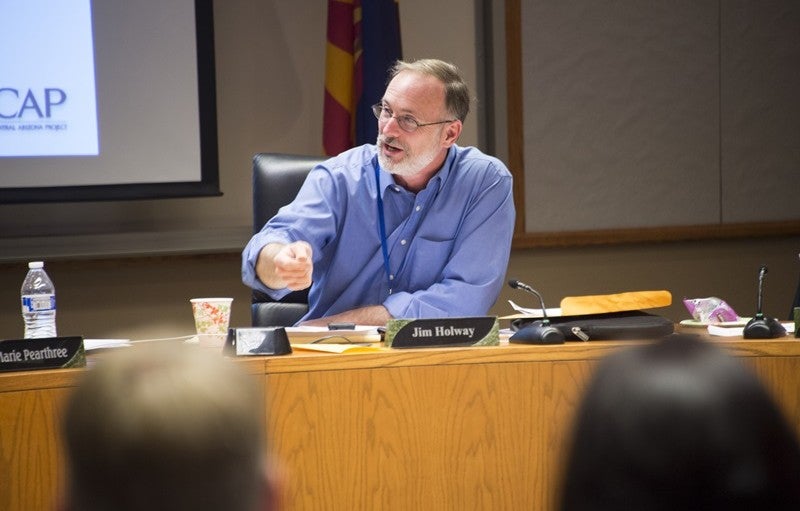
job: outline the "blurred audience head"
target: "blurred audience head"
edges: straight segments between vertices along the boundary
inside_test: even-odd
[[[599,364],[576,417],[573,442],[567,461],[561,495],[561,511],[606,510],[777,510],[800,509],[800,453],[796,433],[789,426],[757,377],[738,360],[719,348],[694,336],[675,334],[653,344],[632,347],[609,356]]]
[[[67,402],[63,423],[67,464],[67,486],[64,502],[65,511],[183,511],[225,510],[232,511],[258,511],[272,508],[275,496],[265,454],[263,416],[263,404],[253,378],[245,374],[232,362],[196,346],[147,344],[103,355],[81,380]]]

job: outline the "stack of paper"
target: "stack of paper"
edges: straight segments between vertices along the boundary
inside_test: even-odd
[[[313,342],[333,344],[341,343],[345,344],[350,343],[363,343],[380,342],[381,338],[376,326],[368,326],[356,325],[354,329],[331,330],[326,327],[313,327],[309,326],[287,327],[286,331],[291,344],[300,343],[313,343]]]

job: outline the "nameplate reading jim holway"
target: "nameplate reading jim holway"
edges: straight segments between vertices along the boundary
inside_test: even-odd
[[[430,347],[499,345],[499,325],[496,317],[484,316],[479,317],[444,318],[430,319],[397,319],[388,321],[385,341],[387,346],[395,348]]]

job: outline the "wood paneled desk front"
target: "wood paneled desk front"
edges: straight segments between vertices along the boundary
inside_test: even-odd
[[[283,468],[285,509],[401,509],[554,509],[562,455],[568,445],[571,419],[596,360],[630,342],[595,341],[554,346],[502,345],[498,347],[397,350],[355,354],[296,353],[285,357],[257,357],[236,360],[265,385],[265,419],[272,455]],[[63,486],[63,458],[59,437],[60,406],[82,370],[58,370],[0,374],[0,509],[7,511],[49,510]],[[787,338],[775,341],[715,340],[752,365],[775,396],[789,420],[800,433],[800,342]]]

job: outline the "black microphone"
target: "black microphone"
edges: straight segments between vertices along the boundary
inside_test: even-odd
[[[785,328],[775,318],[765,317],[762,310],[763,296],[763,288],[765,276],[767,273],[767,266],[762,264],[759,270],[758,276],[757,299],[757,310],[756,314],[745,326],[743,332],[743,337],[747,339],[770,339],[785,336],[786,332]]]
[[[546,312],[546,308],[541,294],[530,286],[517,280],[511,279],[508,283],[511,288],[518,289],[528,292],[538,297],[541,307],[543,318],[521,328],[509,338],[509,343],[538,344],[563,344],[565,341],[565,336],[561,331],[551,325]]]

